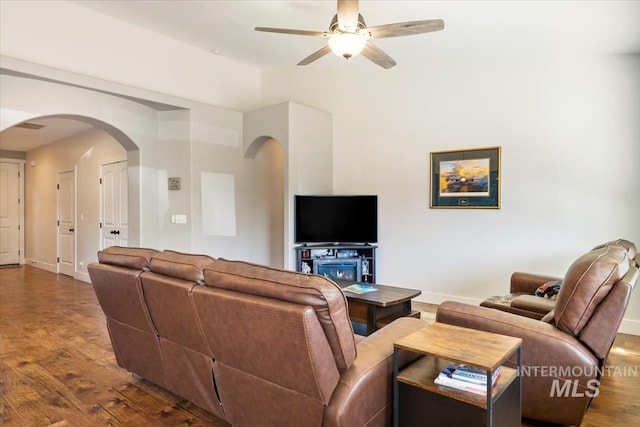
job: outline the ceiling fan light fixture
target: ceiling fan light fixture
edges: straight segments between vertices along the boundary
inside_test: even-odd
[[[340,57],[347,59],[354,57],[361,53],[367,41],[367,38],[365,34],[353,33],[335,33],[329,39],[328,44],[334,54]]]

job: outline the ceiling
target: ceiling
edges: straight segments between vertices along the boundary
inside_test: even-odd
[[[360,0],[360,11],[368,26],[417,20],[440,19],[445,20],[445,30],[440,32],[380,40],[374,42],[397,61],[399,67],[426,63],[446,57],[473,52],[480,54],[499,52],[503,55],[529,52],[570,49],[584,49],[612,52],[640,52],[640,2],[634,1],[492,1]],[[326,31],[337,7],[335,0],[278,1],[274,0],[162,0],[140,1],[118,0],[71,0],[78,5],[183,42],[209,52],[217,51],[226,58],[260,68],[269,67],[292,66],[326,44],[326,38],[255,32],[255,26]],[[344,59],[329,55],[310,65],[344,66]],[[638,4],[636,16],[629,13],[629,3]],[[374,66],[362,59],[365,66]]]
[[[42,125],[42,128],[36,129],[25,128],[17,126],[12,127],[0,132],[0,150],[25,152],[61,139],[82,133],[95,127],[91,124],[72,119],[56,118],[41,118],[26,121],[21,125]]]
[[[444,19],[445,29],[439,32],[374,41],[398,62],[396,68],[425,66],[435,61],[453,60],[475,55],[479,57],[542,56],[584,51],[609,54],[640,54],[640,1],[434,1],[416,0],[412,1],[360,0],[360,10],[368,26],[416,20]],[[183,42],[198,49],[256,68],[281,67],[295,67],[298,62],[323,46],[327,39],[292,35],[255,32],[257,26],[326,31],[336,10],[336,2],[332,0],[279,1],[271,0],[154,0],[140,1],[118,0],[70,0],[79,6]],[[0,149],[22,151],[87,130],[87,124],[61,119],[42,119],[35,121],[47,125],[39,131],[11,128],[0,133]],[[375,72],[388,72],[360,57],[352,58],[347,65],[344,59],[328,55],[306,67],[332,67],[357,66]]]

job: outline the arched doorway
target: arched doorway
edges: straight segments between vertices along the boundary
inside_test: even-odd
[[[260,208],[253,211],[252,223],[264,232],[259,233],[260,239],[257,243],[256,251],[264,253],[268,257],[267,264],[280,268],[285,268],[285,179],[284,150],[280,142],[273,138],[265,136],[256,139],[245,153],[245,158],[251,159],[252,163],[250,167],[251,179],[255,186],[253,192],[256,198],[254,205]]]
[[[24,214],[20,221],[23,233],[20,239],[21,261],[55,272],[71,273],[76,278],[88,281],[86,266],[95,259],[95,255],[100,248],[99,232],[101,223],[99,174],[101,166],[116,161],[130,162],[135,168],[139,155],[137,146],[131,139],[112,125],[90,117],[64,114],[36,117],[1,131],[0,157],[20,161],[25,165],[21,184],[25,194],[21,201]],[[69,205],[74,210],[70,218],[67,211],[65,226],[74,232],[64,245],[60,245],[60,193],[64,191],[68,200],[68,192],[72,192],[73,199]],[[61,189],[56,184],[60,176],[72,177],[75,181],[70,191],[64,184]],[[140,216],[136,210],[139,203],[128,203],[127,215],[134,218]],[[60,270],[60,263],[68,261],[70,247],[72,251],[72,264],[69,270]]]

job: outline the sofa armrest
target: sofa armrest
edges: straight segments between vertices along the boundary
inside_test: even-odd
[[[357,356],[351,367],[342,375],[338,384],[325,411],[323,427],[341,427],[369,425],[390,425],[392,413],[393,369],[394,342],[429,325],[426,321],[407,317],[398,319],[357,343]],[[418,357],[418,354],[403,351],[399,354],[401,366]]]
[[[511,277],[510,282],[510,293],[524,293],[530,295],[534,295],[537,288],[548,282],[553,281],[561,280],[561,278],[550,276],[519,272],[514,272]]]

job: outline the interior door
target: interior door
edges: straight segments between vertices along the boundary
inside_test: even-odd
[[[58,272],[67,275],[73,276],[75,271],[75,171],[58,173],[57,191],[58,195]]]
[[[128,166],[126,161],[121,161],[113,163],[102,165],[101,170],[101,200],[102,210],[101,214],[102,218],[101,227],[101,249],[111,246],[128,246]]]
[[[19,165],[16,163],[0,162],[0,265],[13,264],[18,264],[20,261],[20,222]]]

